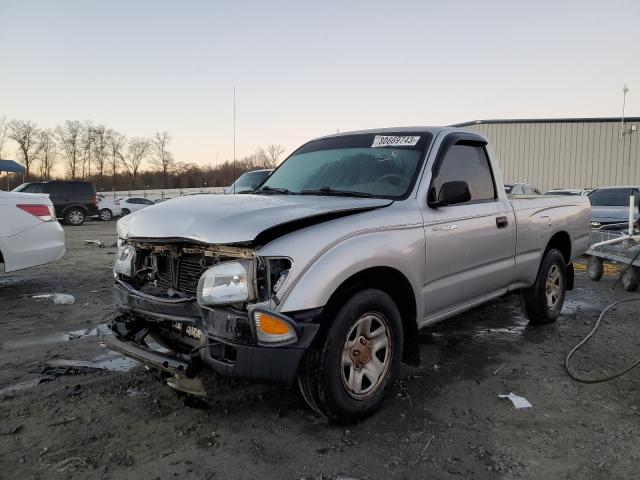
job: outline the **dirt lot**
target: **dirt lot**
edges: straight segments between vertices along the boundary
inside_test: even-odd
[[[528,478],[591,478],[622,479],[637,478],[640,459],[640,367],[618,380],[598,385],[577,384],[568,378],[562,366],[565,354],[592,327],[601,308],[615,299],[639,295],[609,290],[616,278],[611,270],[599,284],[588,280],[579,264],[575,291],[569,293],[563,316],[554,326],[527,327],[515,295],[464,314],[421,333],[422,367],[404,369],[401,381],[381,412],[369,420],[345,428],[329,424],[310,413],[297,391],[220,379],[218,397],[203,408],[186,408],[181,399],[143,370],[107,352],[100,344],[101,328],[110,313],[111,266],[116,248],[100,248],[82,243],[86,239],[98,239],[110,246],[115,240],[115,223],[89,222],[81,227],[67,228],[67,255],[56,264],[0,277],[0,478],[192,478],[196,479],[403,478]],[[633,304],[617,311],[575,361],[580,371],[598,375],[630,363],[640,352],[640,310]],[[74,305],[55,305],[49,300],[35,300],[30,296],[53,292],[70,293],[77,299]],[[497,395],[512,391],[527,398],[534,407],[519,412]],[[103,369],[46,368],[49,361],[88,360]]]

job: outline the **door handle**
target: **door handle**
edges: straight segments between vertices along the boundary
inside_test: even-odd
[[[501,229],[502,228],[506,228],[508,225],[508,220],[506,216],[499,216],[501,217],[496,217],[496,224],[497,228]]]

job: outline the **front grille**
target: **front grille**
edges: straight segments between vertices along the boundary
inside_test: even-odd
[[[176,259],[169,256],[158,256],[158,262],[157,281],[159,286],[168,289],[172,289],[183,293],[196,294],[197,290],[198,282],[202,274],[211,266],[205,262],[205,257],[197,254],[185,254]]]

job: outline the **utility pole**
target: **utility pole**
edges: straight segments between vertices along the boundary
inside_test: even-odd
[[[236,177],[236,88],[234,85],[233,90],[233,191],[234,195],[236,187],[235,185]]]
[[[622,110],[621,125],[620,138],[621,140],[624,136],[625,132],[624,130],[625,126],[625,114],[626,98],[627,94],[629,91],[629,89],[626,84],[625,84],[622,91],[623,91],[623,103]]]

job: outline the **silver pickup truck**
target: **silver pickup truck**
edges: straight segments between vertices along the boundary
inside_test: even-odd
[[[415,127],[341,133],[312,140],[294,151],[253,194],[188,196],[174,199],[127,216],[118,221],[119,248],[114,269],[114,299],[117,316],[107,345],[162,372],[169,385],[192,394],[206,395],[208,372],[286,385],[297,384],[310,407],[330,419],[346,421],[363,418],[376,410],[393,383],[402,361],[416,365],[419,360],[418,330],[507,293],[519,291],[524,311],[533,325],[553,322],[559,316],[566,292],[573,285],[572,259],[588,249],[590,209],[587,197],[520,196],[509,200],[486,138],[462,129]]]

